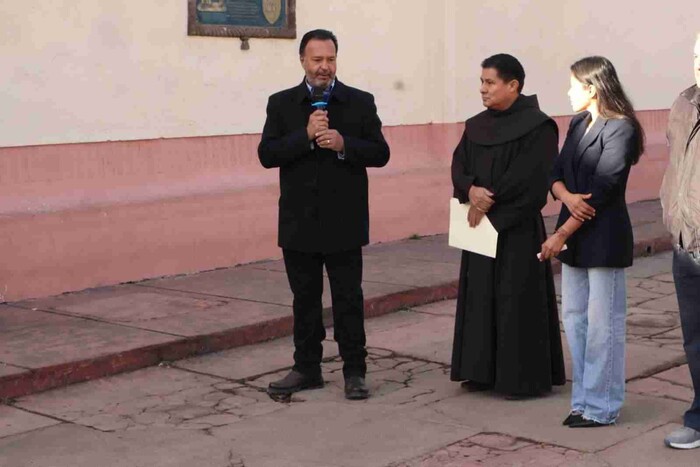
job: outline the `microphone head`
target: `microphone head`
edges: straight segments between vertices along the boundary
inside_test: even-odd
[[[311,99],[312,103],[311,105],[317,110],[326,110],[329,94],[326,88],[320,87],[313,87],[312,92]]]

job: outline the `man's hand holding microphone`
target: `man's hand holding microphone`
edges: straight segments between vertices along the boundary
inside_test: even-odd
[[[307,128],[307,135],[310,141],[315,140],[315,144],[320,148],[327,149],[337,152],[344,152],[344,140],[341,134],[336,130],[329,128],[329,122],[327,108],[328,91],[321,88],[314,88],[312,92],[312,104],[316,109],[309,117]]]

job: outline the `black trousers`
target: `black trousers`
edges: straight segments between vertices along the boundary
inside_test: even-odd
[[[684,425],[693,429],[700,431],[700,257],[677,246],[674,251],[673,262],[673,273],[679,307],[680,317],[686,355],[694,389],[694,400],[684,416]]]
[[[362,276],[362,253],[359,247],[352,250],[332,254],[316,253],[308,253],[283,249],[283,254],[287,275],[293,295],[294,337],[295,350],[294,355],[294,369],[307,375],[321,375],[322,343],[326,336],[322,318],[323,267],[325,265],[329,279],[331,290],[334,331],[334,338],[338,344],[340,354],[344,362],[343,370],[344,376],[366,376],[366,339],[364,325],[363,293],[361,288]]]

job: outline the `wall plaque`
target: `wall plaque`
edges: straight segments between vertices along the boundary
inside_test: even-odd
[[[254,37],[263,38],[296,38],[295,0],[188,0],[188,35],[197,36],[240,37],[245,39]]]

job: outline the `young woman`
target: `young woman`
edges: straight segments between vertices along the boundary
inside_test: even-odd
[[[573,110],[578,113],[572,120],[561,152],[555,163],[550,183],[552,194],[563,203],[556,230],[542,245],[541,261],[557,256],[562,263],[562,309],[564,326],[572,358],[572,388],[571,411],[562,424],[573,428],[606,426],[616,422],[624,399],[625,385],[624,356],[626,304],[625,268],[632,265],[633,235],[625,198],[626,186],[631,166],[637,162],[644,149],[644,134],[618,78],[615,68],[607,58],[594,56],[581,59],[571,66],[571,86],[568,93]]]

